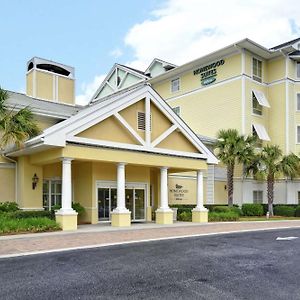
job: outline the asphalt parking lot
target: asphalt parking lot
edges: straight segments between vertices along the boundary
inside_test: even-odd
[[[10,258],[0,259],[0,299],[252,299],[300,299],[300,234],[300,229],[289,229],[208,236],[141,243],[84,250]],[[290,236],[299,237],[298,239],[287,241],[276,241],[276,237],[287,237]]]

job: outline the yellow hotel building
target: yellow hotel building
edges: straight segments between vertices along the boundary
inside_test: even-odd
[[[217,204],[226,203],[226,170],[219,163],[211,151],[218,129],[235,128],[244,134],[257,134],[262,143],[279,144],[285,153],[293,152],[299,155],[300,145],[300,38],[269,49],[247,39],[243,40],[183,65],[179,66],[155,58],[144,72],[119,64],[115,64],[95,93],[89,104],[83,107],[75,105],[75,73],[74,68],[58,63],[35,57],[27,63],[26,82],[26,94],[9,92],[8,106],[18,109],[26,106],[30,106],[42,131],[40,135],[26,142],[21,149],[12,147],[4,151],[0,162],[0,201],[16,201],[22,209],[29,210],[51,209],[52,205],[61,204],[62,208],[56,214],[57,220],[65,230],[76,228],[77,214],[71,207],[71,202],[78,202],[86,208],[81,221],[94,224],[100,221],[111,221],[113,226],[128,226],[133,221],[150,221],[155,211],[157,224],[172,224],[172,211],[168,204],[192,204],[197,206],[193,211],[193,222],[207,221],[207,211],[202,204]],[[249,178],[243,178],[241,168],[235,173],[234,203],[266,202],[266,185]],[[275,203],[299,203],[300,181],[278,178],[275,191]]]

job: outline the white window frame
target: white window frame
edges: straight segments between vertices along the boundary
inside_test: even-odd
[[[176,107],[172,107],[172,110],[179,116],[181,116],[181,107],[179,106],[174,106]],[[178,109],[178,113],[174,110],[177,109]]]
[[[295,107],[296,105],[296,112],[300,112],[300,92],[298,93],[296,93],[296,99],[295,97],[296,102],[295,100],[296,104]],[[299,101],[299,110],[298,107],[298,99]],[[299,100],[298,98],[299,96]]]
[[[253,190],[252,193],[252,200],[254,204],[262,204],[263,202],[263,194],[264,196],[263,190]],[[258,202],[258,194],[261,194],[261,200],[260,202],[260,198]],[[256,200],[254,196],[256,192]]]
[[[59,178],[54,177],[56,178],[45,178],[43,181],[43,186],[45,181],[49,182],[48,183],[48,193],[44,193],[44,187],[43,190],[43,197],[44,199],[44,195],[48,195],[48,206],[44,209],[50,211],[52,208],[52,198],[51,200],[52,192],[52,186],[51,186],[53,182],[58,183],[60,183],[61,187],[61,192],[59,193],[55,191],[55,193],[53,194],[55,197],[55,202],[57,202],[56,196],[60,196],[62,202],[62,179],[58,177]]]
[[[300,62],[296,62],[298,61],[294,62],[296,63],[296,67],[295,70],[296,68],[295,72],[296,74],[295,75],[297,76],[295,77],[299,79],[300,77]],[[299,75],[298,72],[298,64],[299,66]]]
[[[262,83],[263,81],[263,60],[260,59],[260,58],[253,56],[252,57],[252,79],[257,82]],[[256,75],[254,75],[254,59],[261,62],[261,77],[259,77]],[[256,78],[258,79],[255,79]]]
[[[180,77],[176,77],[176,78],[171,79],[170,84],[170,89],[171,93],[176,93],[180,91],[181,86],[181,82]],[[173,90],[173,82],[175,81],[178,80],[178,90]]]
[[[300,139],[298,140],[298,128],[300,128],[300,124],[296,124],[296,128],[295,135],[296,144],[299,145],[300,143]],[[300,138],[300,134],[299,136]]]
[[[263,144],[263,140],[259,138],[261,137],[258,136],[258,134],[253,124],[252,125],[252,135],[253,135],[257,136],[257,140],[255,146],[257,148],[262,148]]]
[[[251,99],[252,113],[253,115],[261,117],[262,115],[263,117],[263,107],[259,102],[256,97],[253,91],[251,93]],[[255,110],[259,111],[259,108],[261,108],[261,114],[255,112],[254,109],[253,102],[256,101],[258,106],[259,107]]]

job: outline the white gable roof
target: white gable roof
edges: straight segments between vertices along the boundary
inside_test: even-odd
[[[149,85],[145,84],[122,93],[109,97],[104,101],[98,102],[84,109],[74,116],[45,130],[42,134],[24,143],[26,148],[34,147],[35,151],[39,147],[64,147],[69,143],[77,143],[95,146],[110,147],[114,147],[118,149],[131,150],[159,154],[173,155],[207,160],[208,163],[216,164],[218,160],[200,140],[197,136],[172,109]],[[111,116],[121,117],[118,112],[143,99],[149,99],[174,125],[162,135],[161,138],[175,130],[179,130],[197,149],[199,153],[186,152],[157,148],[158,140],[147,144],[143,142],[139,145],[126,144],[122,143],[116,143],[105,141],[92,140],[75,136],[79,133],[97,124]]]
[[[148,78],[144,73],[144,72],[128,67],[120,64],[114,64],[114,65],[109,72],[99,87],[94,94],[91,100],[90,99],[90,103],[97,101],[98,99],[108,95],[111,94],[115,93],[116,91],[121,90],[127,87],[129,87],[125,85],[127,79],[130,75],[132,77],[130,82],[129,85],[133,85],[138,82],[144,81]],[[105,90],[107,90],[104,96],[99,94]],[[121,71],[123,76],[121,78],[117,73],[121,73]]]

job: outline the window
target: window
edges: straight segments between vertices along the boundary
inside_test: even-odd
[[[252,128],[252,135],[257,137],[256,145],[255,145],[257,148],[261,148],[262,146],[262,141],[258,135],[257,131],[255,129],[253,125]]]
[[[146,125],[146,116],[145,112],[138,112],[137,119],[137,126],[138,130],[142,130],[145,131]],[[151,132],[152,124],[152,116],[150,113],[150,130]]]
[[[297,134],[296,141],[297,139],[297,144],[300,144],[300,125],[297,125]]]
[[[180,116],[180,107],[178,106],[173,108],[172,108],[175,113],[179,116]]]
[[[254,93],[252,91],[252,112],[257,115],[262,115],[263,111],[263,109],[262,105],[260,105]]]
[[[300,191],[298,191],[298,203],[300,206]]]
[[[50,208],[56,205],[61,205],[62,189],[62,185],[61,180],[44,180],[43,185],[43,205],[45,209],[50,210],[52,209]]]
[[[300,62],[297,62],[296,69],[297,67],[297,77],[300,78]]]
[[[253,203],[257,203],[255,204],[259,203],[259,204],[263,203],[263,191],[259,190],[254,190],[253,193]]]
[[[262,61],[259,60],[255,58],[253,58],[252,65],[253,63],[252,67],[253,79],[259,82],[262,82]]]
[[[300,111],[300,93],[297,93],[297,105],[296,103],[297,107],[297,111]]]
[[[180,90],[180,80],[181,79],[177,78],[171,81],[171,91],[172,93],[176,92]]]

